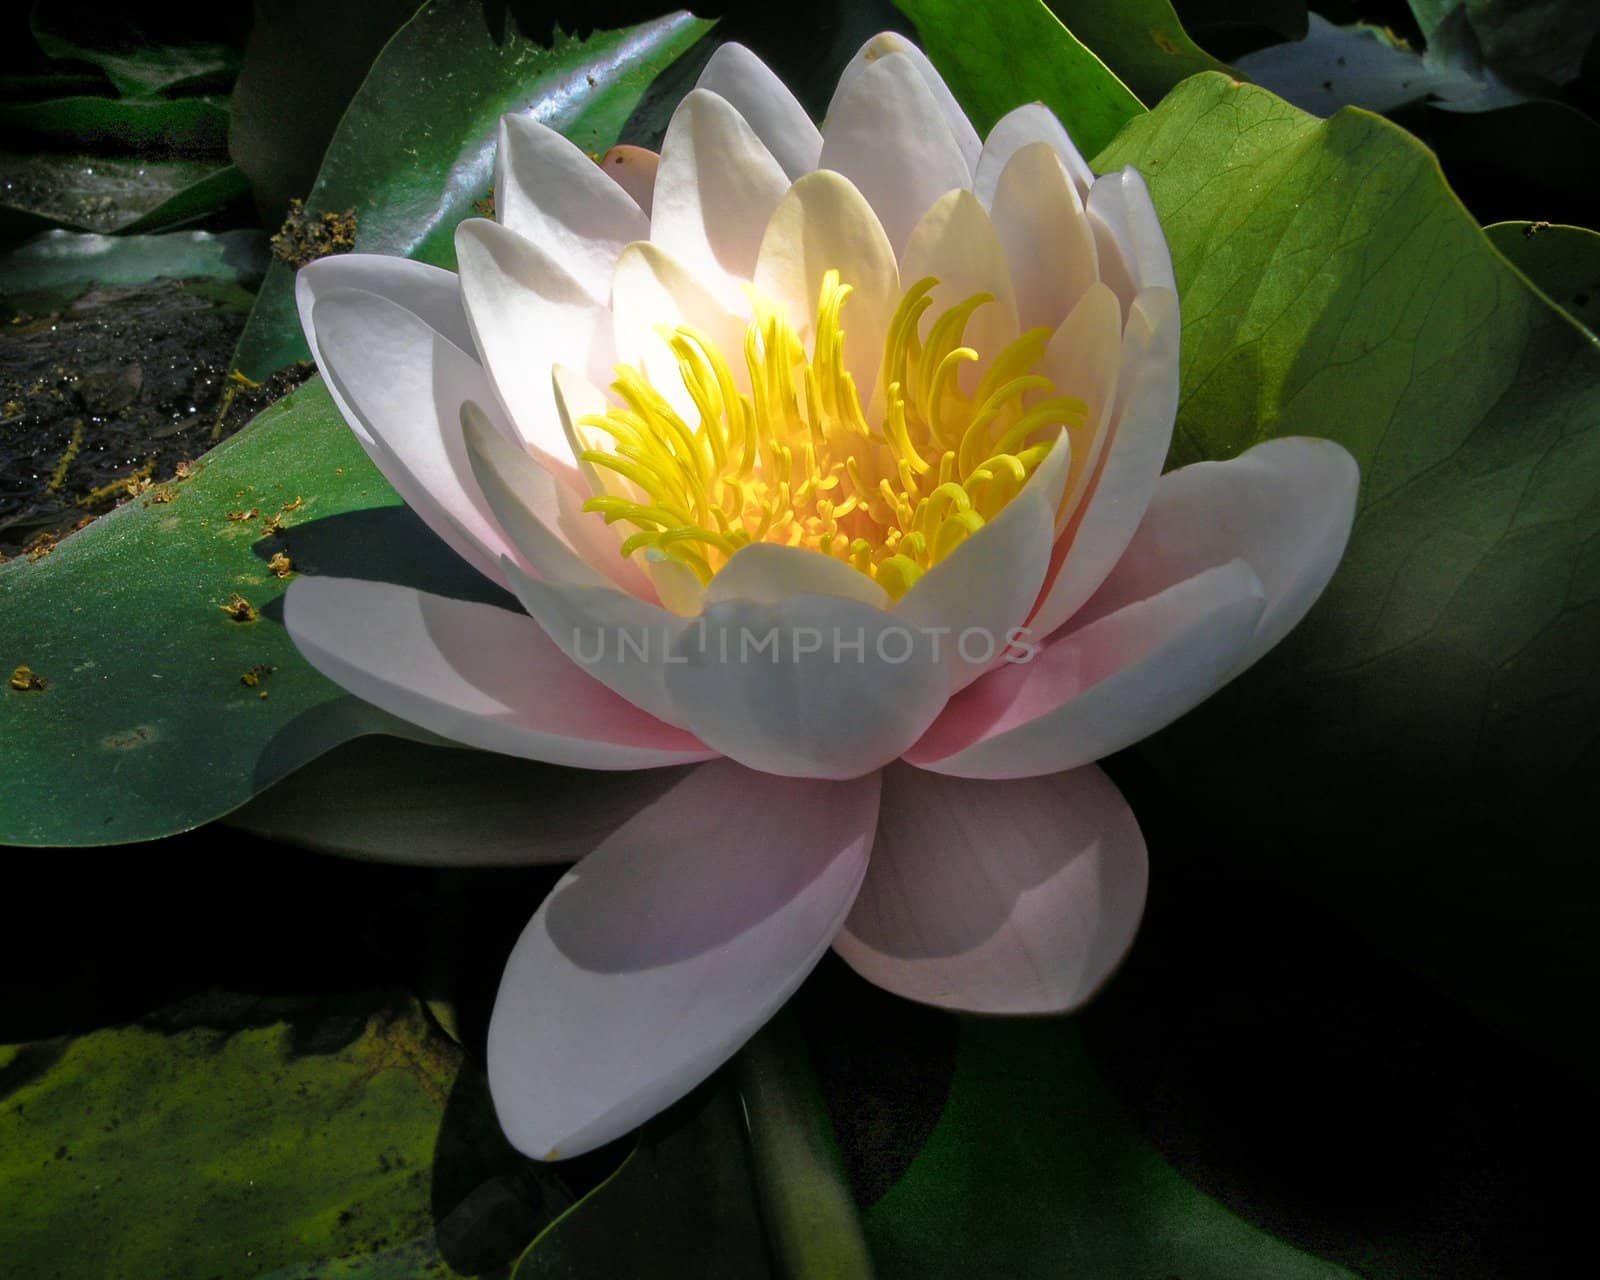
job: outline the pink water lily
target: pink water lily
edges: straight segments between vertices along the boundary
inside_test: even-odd
[[[925,56],[899,36],[870,40],[844,72],[820,132],[776,76],[740,45],[722,46],[673,117],[659,154],[622,147],[598,164],[552,130],[521,116],[501,123],[494,221],[468,219],[456,232],[459,275],[403,260],[354,254],[313,263],[298,278],[302,319],[331,394],[383,475],[439,536],[524,606],[519,613],[376,582],[304,577],[288,590],[285,622],[307,659],[353,693],[457,743],[566,765],[638,773],[642,801],[595,815],[597,843],[539,907],[508,962],[489,1033],[489,1077],[501,1122],[520,1149],[544,1159],[579,1153],[622,1134],[705,1079],[784,1002],[829,947],[884,989],[951,1009],[1023,1013],[1069,1011],[1093,995],[1131,943],[1146,895],[1146,848],[1128,805],[1093,762],[1162,728],[1249,666],[1300,620],[1332,576],[1352,525],[1357,468],[1337,444],[1292,437],[1162,475],[1178,402],[1179,305],[1163,230],[1136,170],[1094,176],[1053,114],[1037,103],[1017,108],[981,140]]]

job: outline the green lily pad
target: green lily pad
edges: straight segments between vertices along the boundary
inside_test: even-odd
[[[226,99],[206,97],[170,99],[144,99],[79,96],[24,103],[0,103],[0,128],[10,142],[19,139],[59,149],[85,148],[166,155],[226,155],[228,112]]]
[[[29,23],[39,47],[49,58],[86,63],[99,69],[119,95],[126,97],[150,97],[200,89],[225,91],[239,67],[239,53],[227,44],[209,42],[161,43],[146,39],[131,22],[123,27],[95,8],[83,13],[80,5],[36,4]]]
[[[40,154],[0,154],[0,243],[49,228],[106,233],[155,231],[197,220],[223,209],[246,194],[247,186],[236,167],[199,160]]]
[[[954,1280],[980,1274],[1037,1278],[1181,1276],[1186,1280],[1349,1280],[1353,1273],[1282,1243],[1199,1192],[1135,1134],[1101,1086],[1070,1023],[1059,1020],[963,1020],[949,1098],[931,1135],[902,1178],[863,1214],[866,1234],[881,1280]]]
[[[557,33],[553,47],[542,45],[510,23],[498,36],[478,5],[437,3],[425,6],[390,40],[346,112],[304,207],[309,216],[355,210],[355,250],[400,255],[453,268],[455,227],[491,189],[497,119],[508,112],[528,112],[590,151],[603,152],[617,139],[658,75],[709,30],[711,24],[682,12],[626,29],[596,31],[583,40]],[[279,262],[269,273],[235,358],[237,368],[257,380],[308,354],[294,309],[292,268]],[[414,122],[423,118],[431,126],[420,133]]]
[[[1098,56],[1115,75],[1147,105],[1154,105],[1184,78],[1205,70],[1228,71],[1227,67],[1192,41],[1169,0],[1136,0],[1112,6],[1090,0],[1049,0],[1049,7],[1073,35]]]
[[[948,83],[981,136],[1004,114],[1024,102],[1040,100],[1054,111],[1087,157],[1108,144],[1121,127],[1144,110],[1137,96],[1039,0],[980,7],[955,0],[898,0],[898,7],[915,23],[920,43]]]
[[[1568,314],[1593,333],[1600,333],[1600,234],[1586,228],[1547,223],[1505,222],[1484,227],[1485,234],[1496,248]]]
[[[90,284],[117,285],[141,283],[155,278],[219,280],[250,288],[259,282],[266,268],[267,250],[264,236],[259,231],[239,230],[224,232],[176,232],[163,235],[108,236],[52,231],[0,254],[0,297],[11,300],[21,295],[50,294],[69,301]]]
[[[306,665],[274,615],[285,585],[267,563],[281,549],[299,569],[431,584],[444,594],[510,603],[411,515],[363,454],[318,380],[266,411],[256,422],[208,454],[192,478],[162,486],[114,511],[35,562],[21,557],[0,567],[0,666],[25,665],[49,683],[41,690],[0,689],[0,844],[98,844],[147,839],[192,827],[227,812],[333,745],[366,732],[414,732],[378,710],[345,695]],[[265,616],[243,621],[227,610],[235,594]],[[283,524],[279,534],[262,532],[274,517]]]
[[[0,1230],[7,1275],[25,1280],[63,1275],[159,1275],[174,1280],[230,1275],[363,1278],[456,1276],[466,1219],[481,1210],[474,1202],[434,1203],[452,1160],[482,1164],[473,1147],[491,1139],[481,1081],[416,1001],[392,990],[321,1002],[236,995],[200,996],[125,1026],[0,1049],[0,1193],[7,1207]],[[475,1096],[476,1115],[460,1104]]]
[[[1587,844],[1568,835],[1592,822],[1600,637],[1600,344],[1511,269],[1444,185],[1430,155],[1411,137],[1376,117],[1348,110],[1323,123],[1252,87],[1207,75],[1187,82],[1098,159],[1098,165],[1139,165],[1163,214],[1185,312],[1182,400],[1170,463],[1231,456],[1260,440],[1293,433],[1339,439],[1362,465],[1361,507],[1344,565],[1306,622],[1257,668],[1159,737],[1149,748],[1164,770],[1276,869],[1333,897],[1481,1007],[1569,1042],[1578,1037],[1570,1017],[1588,971],[1571,932],[1549,929],[1543,887],[1585,873]],[[1502,948],[1481,947],[1487,920]]]

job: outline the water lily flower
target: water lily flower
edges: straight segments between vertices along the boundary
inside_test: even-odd
[[[981,140],[928,60],[899,35],[870,40],[845,69],[820,131],[776,76],[740,45],[721,46],[672,118],[659,154],[623,148],[597,163],[551,129],[523,116],[501,122],[494,220],[465,220],[456,233],[459,275],[391,257],[348,255],[311,264],[298,277],[302,320],[332,396],[383,475],[442,539],[521,603],[522,613],[377,582],[303,576],[288,589],[285,623],[308,660],[351,692],[456,743],[585,769],[638,771],[639,799],[595,816],[596,844],[539,907],[508,961],[489,1032],[489,1083],[508,1136],[538,1158],[577,1154],[624,1133],[710,1075],[778,1008],[831,946],[859,974],[896,994],[954,1009],[1030,1014],[1074,1009],[1096,992],[1130,945],[1146,897],[1146,848],[1128,805],[1094,762],[1164,727],[1250,665],[1297,623],[1331,578],[1352,524],[1357,468],[1335,443],[1292,437],[1162,475],[1178,402],[1179,309],[1169,251],[1143,180],[1132,168],[1096,178],[1050,110],[1024,104]]]

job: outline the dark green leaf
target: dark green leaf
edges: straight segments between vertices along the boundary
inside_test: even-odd
[[[197,160],[116,157],[0,154],[0,241],[13,240],[40,229],[59,228],[106,233],[155,231],[197,220],[224,209],[245,194],[245,182],[236,167]]]
[[[1049,0],[1049,7],[1072,34],[1100,58],[1113,73],[1148,105],[1154,105],[1182,79],[1205,70],[1228,71],[1227,67],[1198,46],[1186,32],[1169,0],[1134,0],[1110,7],[1094,0]]]
[[[275,615],[284,584],[267,566],[272,553],[284,549],[298,570],[432,584],[440,593],[509,603],[410,514],[367,460],[318,380],[305,386],[210,454],[194,478],[160,487],[96,522],[35,563],[22,557],[0,567],[0,663],[26,665],[51,683],[41,692],[0,688],[0,843],[100,845],[176,832],[225,813],[333,745],[368,731],[409,731],[376,709],[347,696],[304,664]],[[265,614],[257,621],[235,621],[224,609],[236,592]],[[282,534],[265,536],[262,525],[274,515],[282,519]],[[253,670],[258,684],[240,683]]]
[[[899,7],[916,24],[919,41],[982,136],[1010,109],[1037,99],[1053,110],[1087,157],[1107,145],[1125,123],[1144,111],[1137,97],[1038,0],[1010,0],[1002,4],[979,6],[955,0],[899,0]]]
[[[710,25],[683,12],[624,30],[597,31],[584,40],[558,35],[551,49],[509,25],[497,37],[480,5],[437,2],[422,9],[387,45],[343,118],[306,204],[307,213],[356,211],[356,250],[401,255],[453,268],[455,227],[491,189],[497,119],[506,112],[528,112],[590,151],[603,151],[618,138],[658,74],[708,30]],[[292,270],[281,263],[270,272],[236,358],[237,367],[257,378],[308,354],[293,306]]]
[[[964,1280],[975,1275],[1028,1276],[1030,1280],[1180,1276],[1187,1280],[1333,1280],[1351,1273],[1285,1245],[1240,1219],[1184,1180],[1133,1132],[1096,1077],[1071,1024],[1060,1020],[984,1020],[963,1018],[954,1080],[938,1124],[903,1178],[863,1214],[865,1230],[881,1280]]]
[[[36,4],[30,25],[40,47],[50,58],[87,63],[100,69],[120,96],[146,97],[200,89],[225,91],[238,67],[238,54],[229,46],[217,43],[166,44],[145,39],[131,23],[123,31],[102,12],[84,14],[72,5]]]
[[[1600,719],[1600,498],[1600,346],[1511,270],[1444,186],[1429,154],[1412,138],[1378,118],[1349,110],[1321,123],[1257,89],[1211,75],[1189,81],[1099,158],[1099,165],[1137,164],[1148,178],[1171,245],[1185,313],[1182,401],[1171,463],[1228,456],[1272,435],[1309,434],[1339,439],[1362,465],[1362,504],[1345,562],[1311,617],[1264,663],[1156,740],[1151,749],[1167,773],[1290,873],[1337,897],[1410,954],[1426,951],[1461,993],[1521,1022],[1531,1013],[1530,990],[1559,1012],[1545,1026],[1565,1042],[1576,1033],[1567,1013],[1583,982],[1572,932],[1549,929],[1541,889],[1586,857],[1564,832],[1585,829]],[[1441,879],[1458,920],[1495,912],[1499,952],[1484,952],[1482,929],[1450,928],[1441,913]],[[1520,857],[1524,872],[1508,884],[1504,871]]]
[[[267,265],[265,237],[258,231],[238,230],[224,233],[191,232],[113,237],[58,231],[45,234],[0,255],[0,295],[8,299],[49,292],[68,302],[92,283],[115,285],[142,283],[153,278],[192,279],[203,278],[231,282],[249,289],[258,283]]]
[[[1567,313],[1593,333],[1600,332],[1600,234],[1585,228],[1548,223],[1502,222],[1483,229],[1492,244]]]
[[[0,103],[0,129],[12,146],[19,140],[56,149],[89,149],[127,153],[225,156],[229,114],[225,99],[198,97],[175,99],[118,99],[82,96],[23,103]]]
[[[514,1280],[593,1280],[597,1277],[626,1277],[630,1280],[673,1280],[690,1274],[697,1280],[768,1280],[772,1275],[752,1174],[740,1101],[722,1075],[644,1127],[635,1149],[619,1170],[536,1238],[514,1270]]]

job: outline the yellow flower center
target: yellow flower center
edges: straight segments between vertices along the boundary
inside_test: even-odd
[[[993,296],[978,293],[935,317],[923,342],[918,326],[937,281],[927,277],[905,291],[886,335],[881,371],[881,421],[870,424],[843,358],[842,308],[851,289],[829,270],[821,287],[811,356],[780,307],[752,293],[754,317],[745,334],[744,353],[751,391],[740,391],[725,357],[704,334],[687,325],[663,331],[698,420],[692,427],[638,370],[619,365],[612,388],[621,405],[581,420],[587,447],[578,456],[592,466],[605,492],[584,507],[633,530],[621,545],[625,557],[646,548],[689,567],[704,584],[745,544],[765,542],[808,548],[844,561],[875,580],[897,600],[925,573],[1003,509],[1048,454],[1060,425],[1081,425],[1087,412],[1082,400],[1056,395],[1053,381],[1037,372],[1051,332],[1041,327],[1023,334],[990,359],[970,397],[960,389],[959,366],[982,358],[963,341],[970,317]]]

